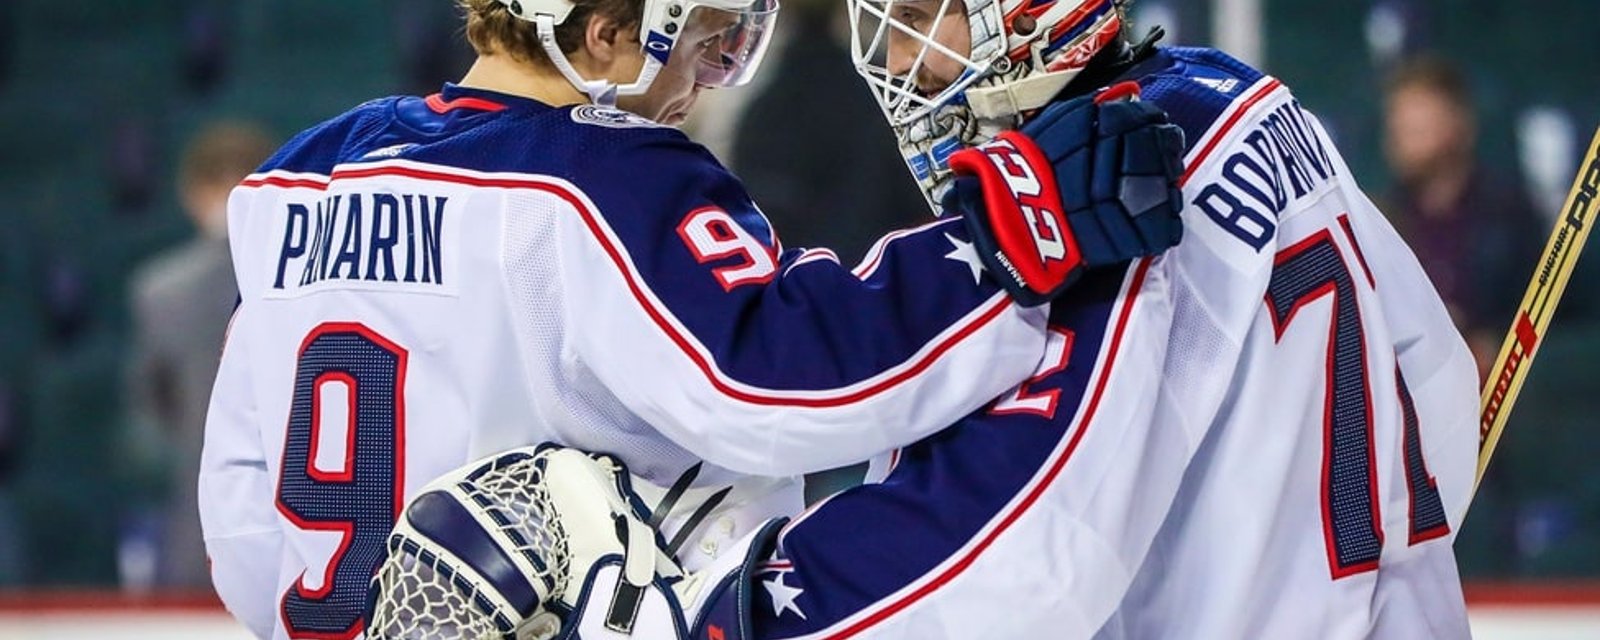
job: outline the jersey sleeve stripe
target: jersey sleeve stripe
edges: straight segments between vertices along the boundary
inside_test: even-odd
[[[691,359],[717,391],[728,397],[754,404],[777,406],[794,406],[820,408],[847,405],[866,400],[913,378],[927,369],[943,354],[1011,307],[1012,301],[1003,294],[998,295],[974,316],[970,315],[952,332],[947,331],[932,349],[923,348],[918,358],[896,371],[890,370],[886,379],[868,380],[866,388],[852,389],[860,384],[845,388],[843,395],[811,397],[812,392],[781,392],[767,389],[765,393],[740,389],[716,367],[701,345],[691,339],[686,331],[679,330],[660,305],[651,301],[644,287],[633,274],[617,247],[606,241],[594,218],[585,213],[584,217],[592,232],[601,239],[602,247],[621,272],[630,291],[655,324]],[[563,198],[571,195],[559,193]]]
[[[844,640],[855,636],[883,622],[950,583],[968,568],[1013,524],[1036,503],[1045,490],[1049,488],[1064,468],[1093,420],[1114,368],[1121,344],[1139,294],[1152,263],[1150,257],[1137,262],[1127,284],[1120,311],[1092,392],[1086,402],[1072,434],[1029,486],[1024,488],[1014,506],[999,516],[990,527],[962,551],[945,562],[939,572],[899,597],[862,610],[856,617],[843,621],[836,628],[806,636],[806,640]]]
[[[305,188],[321,190],[326,188],[329,183],[328,177],[311,174],[295,174],[287,172],[273,172],[266,174],[260,174],[249,176],[239,184],[240,187],[255,188],[270,186],[284,188]]]
[[[870,378],[841,388],[798,391],[763,389],[740,383],[732,379],[719,369],[706,349],[670,315],[670,311],[654,297],[635,271],[622,246],[613,236],[591,204],[574,188],[548,181],[537,187],[564,199],[575,208],[623,278],[632,295],[651,319],[691,360],[718,392],[733,399],[758,405],[824,408],[849,405],[870,399],[916,377],[928,369],[944,354],[1015,305],[1005,293],[999,293],[934,338],[909,359]]]
[[[1338,216],[1338,221],[1355,254],[1358,262],[1371,288],[1376,289],[1375,279],[1368,265],[1361,247],[1355,236],[1348,213],[1343,213]]]
[[[859,264],[852,271],[858,278],[865,279],[873,274],[879,265],[888,246],[896,240],[922,232],[958,220],[955,218],[943,218],[919,226],[892,232],[879,239],[869,250],[867,254]]]
[[[838,264],[840,261],[837,255],[832,251],[824,248],[822,249],[808,249],[792,261],[784,270],[785,274],[797,267],[806,263],[822,261],[828,261]]]
[[[334,170],[331,178],[274,171],[248,180],[251,186],[278,186],[326,188],[332,181],[387,176],[453,183],[486,188],[527,189],[542,191],[562,199],[576,211],[613,266],[617,268],[632,296],[653,322],[692,361],[716,391],[729,398],[756,405],[819,408],[847,406],[873,398],[921,375],[952,349],[1015,306],[1010,297],[1000,292],[934,337],[903,362],[847,386],[829,389],[785,390],[759,388],[733,379],[717,367],[712,356],[651,292],[643,282],[621,244],[607,226],[594,205],[577,188],[557,178],[525,174],[487,174],[456,169],[445,172],[442,167],[400,160],[389,160],[384,162],[346,166]],[[953,221],[947,219],[899,232],[896,237],[905,237]]]
[[[469,97],[459,97],[453,100],[446,101],[441,94],[436,93],[425,97],[425,103],[429,109],[438,114],[445,114],[458,109],[467,109],[491,112],[497,112],[506,109],[505,105],[485,99]]]

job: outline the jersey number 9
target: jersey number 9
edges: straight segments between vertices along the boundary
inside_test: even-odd
[[[341,537],[315,588],[309,587],[304,574],[281,596],[280,615],[291,638],[350,639],[364,630],[368,582],[385,554],[385,541],[401,509],[403,482],[404,386],[408,352],[362,325],[351,323],[325,323],[312,330],[302,344],[298,359],[276,503],[281,514],[302,530],[337,532]]]

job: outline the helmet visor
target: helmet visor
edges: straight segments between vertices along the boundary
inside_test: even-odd
[[[748,83],[759,68],[770,43],[778,10],[778,0],[755,0],[743,9],[731,9],[700,5],[692,5],[682,32],[674,46],[673,56],[686,55],[694,57],[695,82],[701,86],[717,88],[739,86]]]

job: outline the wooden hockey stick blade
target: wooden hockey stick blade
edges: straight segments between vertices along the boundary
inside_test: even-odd
[[[1544,338],[1555,309],[1565,289],[1578,257],[1588,237],[1600,199],[1600,129],[1595,136],[1581,162],[1579,171],[1532,278],[1482,392],[1481,402],[1479,455],[1474,492],[1480,483],[1502,433],[1508,416]]]

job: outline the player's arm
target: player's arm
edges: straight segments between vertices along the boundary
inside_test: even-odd
[[[666,138],[629,154],[642,170],[629,191],[592,187],[573,198],[579,209],[563,219],[561,268],[571,353],[626,406],[676,442],[716,465],[747,472],[784,476],[845,465],[923,437],[1019,382],[1037,364],[1044,342],[1044,311],[1019,307],[979,271],[981,265],[959,220],[951,219],[892,235],[854,272],[825,251],[779,251],[769,225],[734,178],[687,140]]]
[[[257,423],[258,417],[251,387],[249,351],[240,335],[241,324],[248,321],[248,304],[237,310],[223,354],[208,410],[199,478],[198,501],[205,544],[211,568],[213,586],[229,611],[258,637],[271,637],[275,625],[279,568],[283,538],[274,509],[273,486]]]
[[[672,130],[638,135],[624,150],[594,154],[591,166],[573,168],[580,186],[558,196],[577,212],[562,218],[562,271],[575,351],[582,363],[635,412],[678,442],[721,467],[785,475],[848,464],[928,435],[1019,382],[1038,361],[1044,338],[1042,310],[1025,308],[1058,294],[1081,265],[1046,271],[1046,281],[1027,279],[1043,295],[1033,299],[1007,297],[996,285],[995,262],[978,254],[968,227],[951,218],[887,237],[860,267],[849,271],[826,251],[779,253],[775,235],[742,186],[703,150]],[[1180,150],[1140,126],[1107,134],[1094,128],[1094,118],[1064,119],[1062,130],[1092,129],[1088,134],[1039,138],[1049,148],[1028,166],[1037,179],[1056,177],[1075,188],[1120,183],[1119,176],[1143,170],[1095,147],[1096,143],[1174,157]],[[1031,241],[1012,248],[1072,243],[1073,222],[1061,215],[1060,198],[1015,189],[1016,163],[1000,163],[982,188],[1004,196],[985,199],[1012,231],[1025,226]],[[1177,242],[1176,232],[1163,232],[1159,247],[1107,247],[1128,257],[1147,255]],[[1148,204],[1107,208],[1116,218],[1156,219]],[[1179,206],[1176,191],[1157,190],[1171,203],[1170,218]],[[1008,224],[1032,215],[1037,225]],[[1062,256],[1040,256],[1046,263],[1063,262]],[[632,169],[619,181],[617,167]]]

